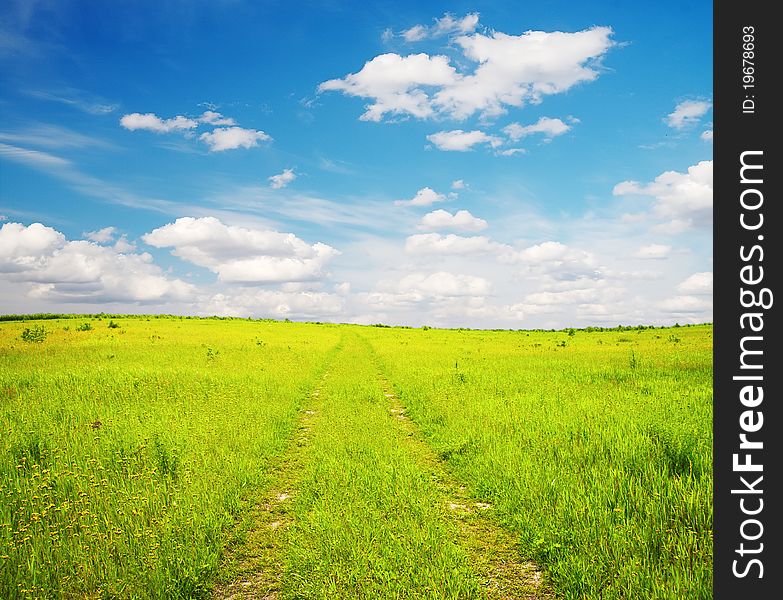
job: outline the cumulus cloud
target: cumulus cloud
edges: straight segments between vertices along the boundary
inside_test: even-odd
[[[694,294],[699,295],[703,294],[710,295],[713,293],[713,272],[699,272],[690,276],[677,286],[678,291],[688,294]]]
[[[0,272],[11,272],[20,271],[42,265],[47,257],[51,255],[55,250],[64,246],[66,242],[65,236],[61,233],[40,223],[34,223],[29,226],[11,222],[3,224],[0,234]]]
[[[201,124],[213,127],[212,131],[208,131],[201,134],[198,139],[207,144],[211,152],[216,152],[241,148],[249,148],[257,146],[259,142],[272,141],[271,137],[263,131],[243,128],[236,125],[235,120],[212,110],[206,110],[196,119],[188,118],[180,115],[169,119],[163,119],[152,113],[141,114],[137,113],[126,114],[120,120],[121,126],[131,131],[144,130],[160,133],[182,132],[187,133],[195,129]]]
[[[486,228],[488,224],[485,220],[474,216],[468,210],[460,210],[453,214],[445,210],[439,209],[426,214],[422,219],[419,225],[420,229],[430,230],[441,229],[454,229],[460,231],[474,232],[482,230]]]
[[[710,101],[696,100],[687,100],[678,104],[675,108],[673,112],[668,115],[665,120],[668,126],[675,129],[682,129],[688,126],[698,123],[703,116],[708,112],[712,105]]]
[[[215,129],[211,132],[206,132],[200,135],[199,139],[206,143],[210,147],[210,151],[217,152],[241,148],[249,148],[257,146],[259,142],[272,141],[271,137],[262,131],[232,126],[234,127],[220,127]]]
[[[520,264],[524,266],[528,274],[539,276],[559,281],[593,280],[601,278],[601,270],[593,253],[571,247],[562,243],[554,241],[547,241],[518,250],[505,246],[498,256],[499,262],[509,264]]]
[[[434,112],[429,95],[421,88],[432,86],[444,86],[453,82],[457,75],[446,56],[430,56],[423,53],[404,57],[393,53],[378,56],[367,62],[359,72],[348,75],[341,79],[335,79],[320,83],[318,91],[341,91],[347,95],[372,99],[373,103],[366,107],[365,113],[359,119],[370,121],[381,121],[385,115],[409,115],[420,118],[430,117]]]
[[[462,72],[457,71],[445,56],[383,54],[368,61],[360,71],[321,83],[318,91],[336,91],[371,101],[360,119],[380,121],[387,115],[395,116],[406,115],[419,118],[443,115],[462,120],[478,112],[486,118],[506,113],[508,107],[520,107],[527,103],[538,103],[547,95],[562,93],[578,84],[595,80],[599,76],[598,63],[615,43],[610,39],[614,31],[608,27],[594,27],[573,33],[529,31],[517,36],[502,33],[459,35],[453,41],[467,63],[475,66]],[[411,39],[423,39],[431,31],[421,26],[408,30]],[[452,29],[458,21],[452,19],[442,23],[443,30]]]
[[[290,233],[225,225],[214,217],[193,218],[184,216],[141,237],[146,243],[158,248],[171,247],[173,255],[198,266],[204,267],[217,274],[221,282],[254,284],[313,281],[324,277],[324,268],[339,252],[330,246],[319,242],[311,245]]]
[[[495,149],[502,144],[502,140],[498,136],[489,135],[479,130],[467,131],[459,130],[443,131],[428,135],[427,139],[435,145],[438,149],[446,151],[458,151],[463,152],[472,150],[474,145],[481,144],[488,144]]]
[[[460,34],[466,34],[475,31],[479,21],[479,13],[471,13],[461,18],[456,18],[447,12],[442,18],[435,19],[435,24],[430,27],[418,24],[401,32],[401,36],[408,42],[414,42],[423,40],[429,38],[435,38],[447,35]]]
[[[533,245],[518,251],[508,251],[501,257],[504,262],[513,263],[519,262],[532,264],[573,262],[584,263],[592,263],[592,255],[586,252],[572,248],[559,242],[551,241],[547,241],[542,243]]]
[[[151,131],[157,133],[169,133],[175,131],[186,131],[194,129],[198,126],[198,121],[179,115],[173,118],[167,119],[162,119],[153,113],[133,113],[124,115],[119,121],[122,127],[131,131],[142,130]]]
[[[635,258],[646,259],[662,259],[667,258],[671,250],[671,246],[659,244],[651,244],[640,247],[633,255]]]
[[[94,231],[83,233],[84,237],[90,240],[100,244],[104,244],[110,242],[113,238],[116,232],[116,228],[110,226]]]
[[[402,206],[430,206],[435,203],[444,201],[447,199],[445,195],[434,191],[434,190],[428,187],[425,187],[418,190],[413,198],[406,200],[398,200],[394,202],[395,205]]]
[[[517,141],[532,134],[542,134],[546,140],[550,140],[569,131],[572,127],[558,118],[541,117],[536,123],[527,126],[523,126],[518,123],[512,123],[503,128],[503,132],[513,141]]]
[[[436,233],[410,235],[406,240],[405,247],[406,252],[419,255],[436,254],[464,255],[473,254],[482,254],[496,251],[503,246],[491,241],[487,236],[474,236],[466,237],[453,234],[443,235]]]
[[[283,172],[269,177],[270,185],[273,189],[280,189],[286,187],[290,183],[296,179],[296,175],[292,169],[284,169]]]
[[[613,190],[614,196],[635,195],[653,197],[652,215],[658,218],[669,221],[675,220],[679,223],[690,222],[702,226],[710,226],[712,221],[713,195],[713,161],[703,161],[688,168],[687,173],[668,171],[661,174],[651,183],[644,184],[634,181],[625,181],[616,185]]]
[[[467,187],[467,184],[461,179],[456,180],[452,181],[451,185],[451,189],[456,190],[463,189]]]
[[[184,281],[167,277],[148,253],[136,254],[119,252],[115,248],[103,246],[87,240],[68,241],[62,233],[38,223],[27,226],[17,223],[6,223],[0,231],[0,278],[29,285],[29,296],[43,300],[96,303],[114,302],[146,303],[173,300],[187,301],[192,298],[194,287]]]

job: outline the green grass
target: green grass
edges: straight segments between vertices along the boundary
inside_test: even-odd
[[[292,598],[483,598],[463,551],[455,542],[456,532],[446,518],[445,509],[428,472],[404,446],[389,410],[389,401],[384,395],[372,355],[364,344],[353,335],[335,361],[320,389],[322,413],[310,433],[312,440],[308,463],[295,502],[292,527],[289,531],[284,591]]]
[[[46,321],[47,337],[43,343],[29,344],[20,340],[21,324],[4,324],[0,330],[0,564],[0,598],[90,594],[120,597],[192,598],[208,594],[218,566],[223,541],[244,496],[266,484],[265,464],[283,450],[297,419],[299,406],[327,353],[339,338],[334,329],[322,328],[315,337],[310,326],[240,322],[116,319],[120,329],[94,319],[90,331],[63,330],[64,322]]]
[[[321,397],[299,468],[279,563],[283,566],[282,597],[309,598],[334,597],[483,597],[480,585],[427,463],[400,438],[378,375],[388,379],[417,431],[474,499],[489,503],[498,522],[518,540],[522,558],[535,558],[561,598],[709,598],[712,594],[712,327],[546,332],[474,331],[319,325],[235,320],[49,315],[42,321],[0,321],[0,597],[207,598],[219,578],[225,545],[233,539],[248,505],[268,493],[314,388]]]
[[[493,503],[509,528],[520,534],[525,551],[547,568],[557,591],[565,598],[712,598],[712,402],[711,325],[663,330],[576,332],[573,337],[561,332],[409,332],[390,330],[367,331],[399,395],[433,447],[477,497]]]

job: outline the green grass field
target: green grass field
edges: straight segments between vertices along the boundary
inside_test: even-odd
[[[0,597],[5,598],[322,598],[712,598],[712,326],[545,332],[414,329],[238,320],[128,317],[0,321]]]

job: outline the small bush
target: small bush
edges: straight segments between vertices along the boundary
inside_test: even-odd
[[[108,324],[108,328],[111,329],[115,329],[120,327],[118,323],[117,323],[112,320],[110,320],[110,321]]]
[[[33,343],[40,343],[44,341],[47,335],[47,333],[44,327],[40,325],[36,325],[31,328],[25,328],[20,337],[23,341]]]
[[[92,325],[88,322],[86,322],[76,327],[77,332],[78,331],[89,331],[93,329]]]

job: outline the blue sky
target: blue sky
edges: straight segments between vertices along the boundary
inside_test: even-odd
[[[419,325],[523,328],[711,321],[712,317],[712,2],[374,3],[369,7],[353,2],[236,2],[133,2],[107,8],[88,2],[9,2],[0,9],[0,297],[3,312],[63,311],[164,312]]]

